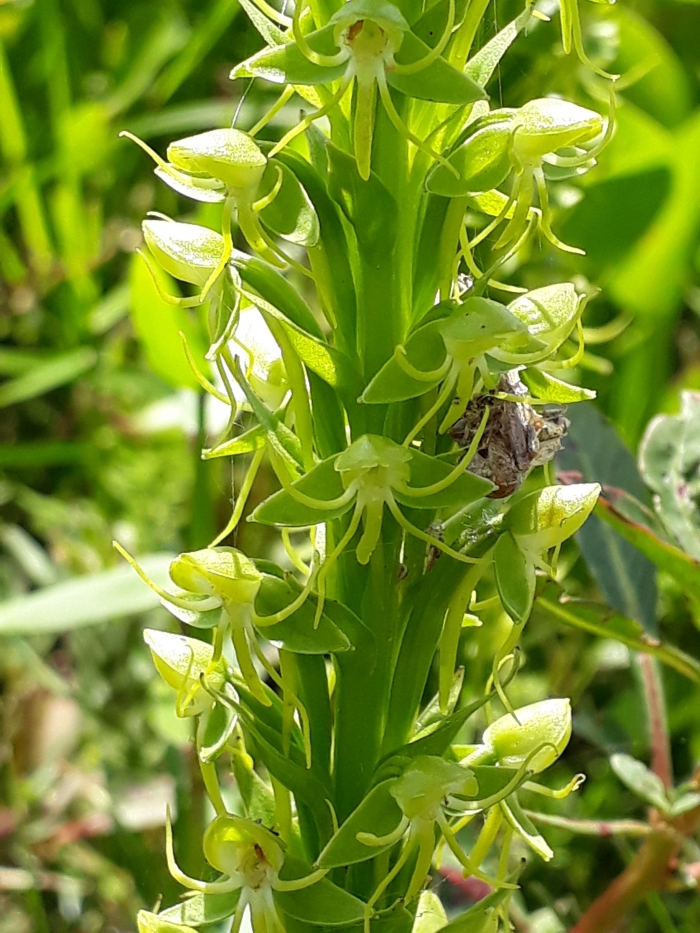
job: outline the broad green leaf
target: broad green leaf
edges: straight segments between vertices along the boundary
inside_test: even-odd
[[[76,578],[0,603],[0,635],[26,635],[66,631],[153,609],[159,605],[159,597],[137,577],[131,567],[121,566],[95,575]],[[169,568],[175,554],[159,553],[140,558],[139,562],[145,573],[161,586],[169,585]]]
[[[274,308],[303,330],[315,337],[322,338],[323,334],[311,310],[298,293],[282,274],[261,259],[235,250],[231,262],[238,271],[244,284],[257,293]]]
[[[264,524],[275,524],[296,527],[325,522],[341,516],[352,507],[352,503],[332,510],[319,509],[299,502],[288,492],[283,489],[275,493],[259,505],[250,516],[250,520]],[[336,455],[322,462],[291,485],[306,496],[325,501],[336,499],[344,493],[341,477],[334,467]]]
[[[188,927],[195,927],[218,923],[234,914],[240,895],[239,890],[226,894],[209,894],[199,893],[185,898],[181,903],[161,911],[158,916],[172,923],[178,923]]]
[[[561,599],[557,587],[551,584],[545,590],[543,594],[535,600],[534,613],[541,613],[561,623],[590,633],[598,637],[614,639],[635,651],[649,654],[668,666],[673,668],[696,684],[700,684],[700,662],[692,656],[667,643],[648,635],[641,624],[635,620],[627,618],[598,603]]]
[[[656,584],[653,564],[609,525],[602,521],[604,506],[600,506],[576,534],[576,539],[589,569],[609,605],[623,614],[642,623],[647,631],[654,633],[656,625]],[[647,496],[633,456],[622,441],[615,429],[593,405],[582,404],[569,411],[570,426],[563,450],[557,453],[556,462],[558,471],[571,471],[571,479],[582,477],[585,482],[598,481],[605,487],[620,487],[642,499]]]
[[[511,145],[514,128],[509,121],[504,120],[501,124],[487,124],[483,127],[475,126],[472,134],[456,149],[449,155],[448,161],[459,174],[457,178],[445,165],[439,164],[432,169],[426,180],[426,190],[432,193],[448,197],[461,197],[471,194],[493,190],[503,183],[512,170]]]
[[[257,195],[261,198],[270,193],[277,184],[279,173],[283,173],[281,187],[271,203],[260,211],[259,216],[265,226],[290,242],[307,247],[315,247],[319,238],[319,222],[315,211],[306,193],[293,173],[284,163],[274,160],[269,162]]]
[[[524,623],[529,616],[533,602],[535,590],[535,569],[533,564],[528,561],[510,532],[506,532],[499,537],[494,549],[494,570],[498,594],[504,609],[515,623]]]
[[[579,402],[590,401],[596,397],[596,393],[592,390],[577,386],[571,385],[558,379],[544,371],[533,367],[524,369],[520,374],[520,378],[527,387],[533,397],[545,402],[564,405]]]
[[[676,539],[689,556],[700,560],[700,484],[698,480],[698,464],[700,460],[700,395],[692,392],[682,392],[681,397],[681,413],[675,416],[660,415],[653,419],[646,431],[640,447],[639,462],[643,478],[655,495],[654,503],[656,510],[667,529]]]
[[[320,868],[331,868],[345,866],[370,859],[391,847],[393,843],[379,846],[368,846],[357,839],[357,832],[371,833],[377,836],[385,836],[397,828],[403,816],[402,812],[391,792],[396,780],[391,778],[376,785],[335,833],[318,858],[317,863]]]
[[[324,612],[319,621],[318,626],[314,627],[316,608],[316,599],[310,596],[299,609],[285,620],[272,625],[259,625],[258,629],[263,636],[271,642],[278,643],[289,651],[305,654],[325,654],[348,650],[351,646],[348,639]],[[290,604],[299,595],[300,589],[291,585],[288,581],[265,574],[255,604],[256,612],[261,616],[271,615],[280,611]]]
[[[190,349],[201,371],[206,372],[209,366],[204,359],[204,347],[200,330],[187,314],[186,310],[172,306],[161,297],[141,256],[134,255],[130,269],[131,311],[134,328],[146,354],[150,367],[171,386],[200,389],[187,361],[180,333],[184,334]],[[176,294],[173,281],[163,273],[159,275],[164,291]]]
[[[357,923],[363,919],[365,903],[333,883],[328,878],[324,878],[314,884],[296,891],[286,892],[274,892],[275,903],[286,915],[315,926],[331,927]],[[292,880],[307,875],[311,869],[298,862],[287,857],[280,874],[281,880]]]
[[[367,404],[384,404],[420,396],[431,390],[440,382],[440,378],[428,379],[419,379],[413,376],[392,356],[372,379],[362,394],[361,401]],[[418,328],[405,343],[405,359],[410,366],[425,373],[437,369],[443,365],[446,359],[446,351],[444,341],[438,327],[438,321],[432,321]]]
[[[345,63],[331,68],[311,63],[301,52],[295,42],[289,42],[282,45],[260,51],[235,67],[229,76],[233,79],[245,77],[259,77],[276,84],[311,85],[323,84],[342,77],[346,68]],[[338,54],[333,37],[335,25],[327,25],[322,29],[314,31],[305,37],[308,44],[315,52],[328,55]]]
[[[631,756],[623,753],[615,753],[610,758],[610,764],[613,771],[626,787],[636,796],[665,813],[670,810],[670,802],[663,781],[644,764]]]
[[[386,76],[388,84],[410,97],[431,101],[438,101],[455,104],[467,104],[487,97],[482,87],[466,73],[457,69],[440,57],[415,74],[403,75],[387,69]],[[425,58],[430,52],[430,47],[411,32],[406,32],[399,50],[395,57],[398,64],[408,64]]]
[[[628,519],[617,511],[614,500],[602,497],[596,508],[596,514],[632,544],[646,557],[658,567],[673,576],[688,596],[696,602],[700,601],[700,562],[660,537],[648,526]]]
[[[85,347],[37,363],[25,372],[13,379],[7,381],[0,385],[0,409],[40,396],[58,387],[71,383],[93,367],[97,360],[97,353],[93,348]]]

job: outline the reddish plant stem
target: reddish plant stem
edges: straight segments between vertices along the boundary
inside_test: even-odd
[[[663,689],[657,666],[652,658],[647,655],[640,655],[638,659],[640,667],[649,721],[650,742],[652,755],[651,760],[651,769],[663,782],[665,787],[669,788],[673,787],[673,773],[669,739],[666,718]]]
[[[662,888],[666,883],[670,870],[670,864],[677,852],[679,845],[678,834],[663,826],[649,835],[629,865],[611,884],[608,888],[586,911],[582,917],[568,933],[612,933],[631,910],[647,898],[649,894]]]

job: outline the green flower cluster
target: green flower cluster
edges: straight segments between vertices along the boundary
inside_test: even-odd
[[[209,548],[179,556],[171,566],[172,591],[158,587],[124,554],[190,635],[145,632],[158,672],[176,692],[177,715],[197,718],[196,751],[215,816],[202,839],[212,881],[188,877],[178,866],[168,821],[167,854],[170,872],[191,894],[177,906],[138,915],[140,933],[177,933],[230,919],[236,932],[248,916],[255,933],[289,933],[309,929],[419,932],[452,927],[426,881],[445,848],[464,871],[489,883],[494,891],[471,911],[469,930],[504,930],[518,872],[508,859],[516,839],[547,860],[553,853],[519,804],[521,788],[561,798],[579,786],[581,775],[557,792],[532,781],[562,755],[572,731],[569,700],[549,698],[514,711],[506,693],[518,666],[518,643],[536,597],[538,578],[554,575],[559,546],[579,528],[596,504],[599,487],[526,480],[533,469],[550,462],[567,427],[562,408],[593,394],[558,377],[584,354],[582,316],[588,295],[563,282],[528,292],[494,278],[533,236],[563,248],[553,232],[548,180],[587,171],[612,132],[612,119],[572,102],[542,97],[517,108],[491,109],[486,88],[499,62],[534,14],[530,7],[476,51],[472,49],[486,5],[482,1],[299,0],[290,19],[261,0],[241,0],[267,46],[232,72],[284,85],[280,99],[255,128],[214,130],[170,144],[165,159],[137,141],[156,161],[156,176],[187,199],[221,205],[221,232],[155,215],[144,221],[145,259],[159,284],[159,267],[198,291],[172,303],[208,307],[210,373],[194,370],[202,389],[231,406],[227,431],[203,456],[245,458],[247,469],[229,523]],[[290,562],[286,568],[220,544],[242,519],[251,488],[264,461],[280,484],[247,518],[279,529]],[[460,636],[486,606],[508,625],[486,681],[477,682],[458,666]],[[315,109],[276,142],[257,136],[296,93]],[[570,0],[562,4],[563,45],[584,57],[578,9]],[[243,322],[251,313],[279,350],[272,362],[247,338]],[[464,728],[480,709],[488,722],[479,745],[461,745]],[[220,780],[224,765],[233,769],[242,811],[233,814]],[[425,704],[432,664],[439,669],[439,693]],[[476,820],[481,827],[470,845],[463,827]],[[305,548],[293,548],[291,534],[305,536]],[[507,711],[494,719],[496,701]]]

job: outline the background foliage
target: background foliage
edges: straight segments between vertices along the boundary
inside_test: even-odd
[[[141,640],[143,626],[166,627],[169,621],[149,593],[120,569],[111,538],[150,558],[151,574],[162,579],[170,554],[205,545],[228,520],[233,477],[228,461],[200,461],[199,451],[220,415],[204,406],[182,352],[178,331],[185,329],[196,352],[200,324],[161,303],[133,254],[145,210],[175,212],[176,196],[157,183],[146,160],[116,133],[125,127],[159,148],[171,137],[230,123],[246,90],[238,122],[249,127],[269,102],[269,88],[229,83],[228,70],[261,44],[234,0],[149,0],[24,0],[0,3],[0,595],[0,789],[0,933],[133,930],[136,909],[176,895],[162,856],[164,808],[169,799],[177,805],[182,868],[198,876],[203,857],[185,847],[207,817],[186,723],[176,720]],[[560,185],[558,231],[588,253],[582,258],[533,249],[518,277],[530,288],[578,274],[604,290],[587,312],[587,327],[611,324],[612,339],[587,353],[580,380],[596,390],[609,427],[591,409],[574,412],[572,434],[559,467],[627,490],[649,504],[654,467],[641,479],[632,456],[652,415],[679,412],[681,390],[700,390],[700,5],[649,0],[595,10],[596,27],[587,37],[620,72],[654,61],[655,67],[622,95],[616,137],[578,189]],[[649,761],[649,734],[640,709],[641,676],[635,653],[611,638],[599,641],[548,611],[541,603],[525,635],[526,669],[512,698],[516,707],[545,692],[573,696],[575,733],[563,768],[587,773],[590,779],[566,811],[571,818],[644,817],[644,805],[613,775],[608,755],[621,751]],[[632,648],[644,632],[699,657],[697,567],[622,543],[607,525],[593,521],[563,555],[570,593],[606,603],[642,628],[625,630]],[[557,828],[549,833],[558,855],[548,869],[532,862],[524,878],[520,929],[534,933],[565,930],[631,857],[628,842],[576,836]],[[576,99],[585,74],[560,51],[557,29],[540,23],[506,60],[497,84],[505,106],[516,106],[545,90]],[[700,759],[699,683],[681,675],[678,664],[663,668],[676,779],[689,778]],[[696,894],[653,896],[628,926],[633,933],[697,930],[700,920]],[[242,525],[236,543],[251,553],[264,554],[269,541],[260,526]],[[495,26],[518,12],[511,0],[499,0],[491,10]],[[455,884],[447,897],[466,904],[478,892]],[[472,665],[489,664],[490,645],[464,657]],[[688,534],[670,533],[692,557],[693,513]],[[97,586],[76,592],[72,580],[99,574]],[[280,133],[296,116],[283,111],[277,119]],[[263,474],[250,505],[267,494]],[[210,223],[206,208],[189,219]],[[556,18],[556,3],[540,5]]]

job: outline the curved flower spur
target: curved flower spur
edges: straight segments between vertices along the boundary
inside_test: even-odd
[[[308,271],[285,254],[262,224],[267,223],[272,232],[297,244],[310,247],[317,243],[319,234],[318,218],[308,197],[294,175],[281,163],[270,161],[250,135],[234,128],[207,131],[169,144],[166,161],[145,143],[126,130],[119,134],[134,141],[153,158],[157,165],[155,174],[178,193],[198,201],[223,204],[222,219],[223,250],[218,262],[196,297],[186,300],[191,306],[203,302],[224,271],[233,249],[231,225],[234,215],[241,233],[252,250],[275,266],[284,268],[291,265],[308,275]]]
[[[300,0],[295,9],[292,28],[294,40],[278,47],[261,51],[234,69],[230,77],[260,77],[270,81],[296,86],[329,84],[339,80],[337,89],[321,108],[306,117],[272,148],[272,156],[321,116],[331,115],[355,82],[357,87],[353,134],[354,151],[360,177],[369,179],[377,93],[388,117],[401,137],[444,165],[449,173],[454,171],[444,158],[410,130],[393,101],[390,86],[407,97],[463,106],[487,97],[482,87],[466,74],[449,64],[441,55],[451,37],[455,16],[455,4],[451,0],[444,32],[432,49],[413,33],[407,19],[398,7],[386,0],[347,0],[325,26],[304,35],[300,21],[304,5]]]

